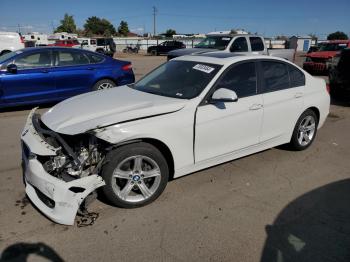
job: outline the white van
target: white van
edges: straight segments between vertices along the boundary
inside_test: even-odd
[[[20,34],[15,32],[0,32],[0,56],[6,53],[14,51],[20,49],[24,48],[24,42]]]

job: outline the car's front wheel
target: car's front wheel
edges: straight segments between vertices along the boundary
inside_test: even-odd
[[[295,126],[290,143],[291,148],[298,151],[303,150],[307,148],[311,145],[315,138],[317,132],[318,122],[318,118],[314,111],[310,109],[308,109],[300,116]]]
[[[107,161],[102,170],[102,176],[106,183],[102,190],[107,199],[115,206],[127,208],[131,208],[143,206],[155,200],[164,190],[168,181],[169,171],[166,160],[160,151],[155,147],[147,143],[142,142],[123,146],[114,150],[107,155]]]

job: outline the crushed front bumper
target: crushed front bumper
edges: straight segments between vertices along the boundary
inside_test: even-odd
[[[33,109],[29,115],[24,129],[21,136],[22,144],[22,153],[24,173],[24,179],[26,186],[25,191],[30,199],[39,210],[52,220],[58,223],[68,225],[73,225],[76,214],[80,205],[86,197],[97,188],[105,185],[104,179],[96,174],[77,179],[67,182],[53,176],[46,172],[42,164],[36,156],[54,156],[60,148],[56,148],[47,143],[44,138],[40,136],[33,126],[32,119],[36,109]]]

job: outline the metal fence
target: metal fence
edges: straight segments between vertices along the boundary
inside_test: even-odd
[[[134,47],[139,46],[140,50],[142,50],[146,51],[149,46],[152,46],[160,44],[166,41],[172,41],[177,40],[175,41],[180,41],[186,45],[186,48],[191,48],[198,44],[202,39],[197,38],[193,39],[185,38],[187,39],[151,39],[133,38],[135,39],[129,38],[113,38],[117,48],[117,51],[121,51],[128,46]]]

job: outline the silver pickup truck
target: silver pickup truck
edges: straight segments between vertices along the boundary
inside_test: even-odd
[[[167,58],[169,60],[176,57],[185,55],[206,53],[216,51],[214,52],[232,53],[249,54],[266,55],[278,57],[283,58],[290,61],[294,60],[295,49],[268,49],[265,44],[264,38],[260,36],[255,35],[243,34],[208,34],[200,43],[193,48],[180,49],[169,52]]]

